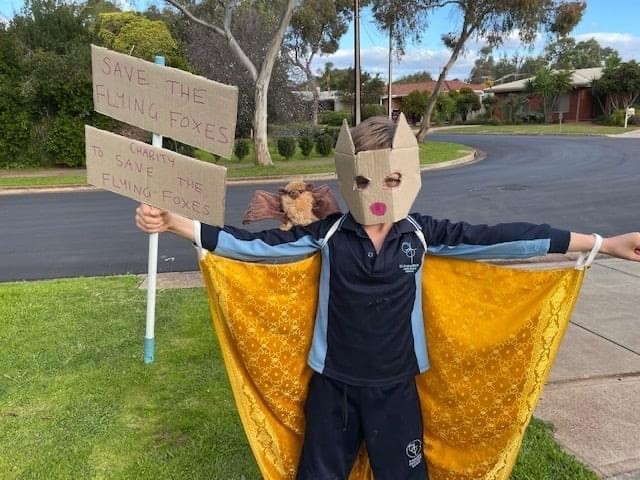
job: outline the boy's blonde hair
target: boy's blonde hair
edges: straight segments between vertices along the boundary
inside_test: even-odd
[[[355,149],[355,153],[362,151],[377,150],[391,148],[397,124],[387,117],[379,116],[375,116],[367,119],[351,129],[351,134]]]

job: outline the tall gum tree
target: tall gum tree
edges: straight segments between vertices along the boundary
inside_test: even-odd
[[[431,117],[446,76],[464,49],[466,42],[471,38],[477,38],[493,46],[499,45],[515,31],[523,43],[528,44],[532,43],[541,29],[559,36],[567,35],[582,17],[586,5],[585,1],[540,0],[372,0],[372,9],[378,26],[388,30],[393,26],[394,41],[399,52],[403,52],[406,39],[420,40],[422,31],[426,30],[430,14],[439,8],[449,7],[459,14],[460,19],[458,28],[442,36],[443,43],[450,49],[451,55],[438,77],[424,115],[420,129],[416,135],[419,141],[424,141],[431,124]]]
[[[318,82],[311,69],[311,65],[316,55],[333,53],[337,51],[340,39],[346,32],[352,16],[353,1],[349,0],[305,0],[304,5],[296,11],[293,17],[283,45],[284,58],[293,67],[304,74],[306,83],[313,96],[312,113],[312,121],[314,125],[318,125],[319,94]]]
[[[286,0],[279,16],[276,29],[261,65],[256,66],[245,52],[232,33],[231,26],[234,11],[241,3],[236,0],[218,1],[217,5],[223,10],[222,15],[221,25],[207,21],[193,13],[192,9],[177,0],[164,0],[178,9],[193,22],[206,28],[223,39],[233,53],[246,69],[255,86],[254,98],[255,102],[254,119],[253,123],[254,129],[255,157],[256,164],[269,165],[273,163],[268,149],[267,134],[267,125],[268,117],[267,103],[269,84],[274,64],[281,48],[285,33],[289,25],[295,9],[300,6],[302,0]]]

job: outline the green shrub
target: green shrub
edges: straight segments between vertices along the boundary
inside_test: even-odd
[[[296,150],[296,141],[294,137],[284,137],[278,139],[277,144],[278,153],[286,159],[289,160],[295,154]]]
[[[340,127],[345,119],[351,124],[351,112],[345,111],[337,111],[335,112],[323,112],[320,116],[320,123],[325,124],[331,126],[335,126]]]
[[[75,167],[85,165],[84,120],[76,118],[64,115],[61,115],[54,120],[49,133],[45,146],[46,151],[52,158],[54,164]]]
[[[32,123],[28,113],[24,111],[8,111],[0,114],[0,167],[6,167],[10,168],[29,165],[28,151],[31,143]]]
[[[383,106],[376,104],[369,104],[367,105],[363,105],[361,109],[361,120],[365,120],[371,117],[378,116],[386,116],[386,110]]]
[[[309,158],[314,146],[313,138],[309,135],[305,135],[298,139],[298,144],[302,153],[305,158]]]
[[[611,114],[608,119],[608,125],[615,126],[624,126],[626,111],[623,109],[620,110],[617,110],[612,113]]]
[[[320,155],[324,156],[328,156],[331,152],[335,143],[335,142],[332,136],[327,134],[323,134],[316,138],[316,150]]]
[[[234,152],[240,161],[250,153],[250,140],[245,138],[240,138],[235,141]]]
[[[317,140],[317,138],[323,135],[329,135],[333,140],[333,145],[335,145],[341,129],[340,127],[327,126],[320,130],[314,132],[314,139]]]

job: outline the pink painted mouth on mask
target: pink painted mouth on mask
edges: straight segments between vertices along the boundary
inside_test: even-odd
[[[387,207],[385,203],[379,202],[374,202],[370,207],[371,213],[377,216],[382,216],[386,213]]]

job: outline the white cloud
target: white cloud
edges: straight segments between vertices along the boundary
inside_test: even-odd
[[[133,2],[130,0],[117,0],[116,3],[121,10],[124,11],[129,11],[136,10],[135,4],[134,6],[135,0]]]
[[[393,73],[394,78],[419,71],[426,70],[436,77],[442,68],[450,58],[450,51],[446,49],[434,50],[423,48],[409,48],[398,64],[394,58]],[[388,59],[388,51],[380,47],[374,47],[361,50],[361,66],[363,70],[374,74],[379,72],[382,78],[387,79]],[[314,70],[321,69],[326,62],[332,62],[335,68],[346,68],[354,66],[354,49],[342,49],[334,54],[317,58],[313,64]],[[472,56],[459,57],[447,78],[458,78],[463,79],[467,77],[477,53]]]
[[[587,33],[575,35],[576,41],[585,41],[594,38],[597,40],[600,45],[616,49],[624,60],[640,60],[640,36],[636,36],[628,33],[606,32],[593,32],[591,33]]]
[[[538,34],[532,43],[528,44],[523,43],[519,36],[521,32],[517,29],[509,33],[510,34],[503,39],[503,43],[495,50],[504,51],[534,51],[543,48],[546,40],[543,34]],[[467,49],[472,50],[479,50],[488,43],[485,38],[474,38],[467,43]]]
[[[450,58],[450,52],[447,48],[433,49],[413,46],[407,48],[406,53],[398,64],[394,59],[393,72],[394,78],[419,71],[428,70],[435,78]],[[625,33],[594,32],[576,35],[576,41],[583,41],[594,37],[603,46],[616,48],[624,60],[640,59],[640,37]],[[547,39],[542,35],[538,36],[532,45],[523,44],[515,31],[506,38],[502,46],[494,51],[494,56],[497,57],[505,53],[509,56],[517,52],[521,55],[535,55],[540,53],[543,49]],[[449,79],[457,78],[464,79],[468,77],[481,48],[487,43],[481,39],[472,41],[467,44],[466,53],[458,58],[447,77]],[[361,50],[361,64],[363,70],[372,73],[380,73],[382,78],[387,79],[388,59],[388,53],[386,49],[381,47],[372,47]],[[325,62],[332,62],[335,68],[345,68],[354,66],[354,49],[342,49],[332,55],[317,57],[313,63],[313,70],[322,69]]]

